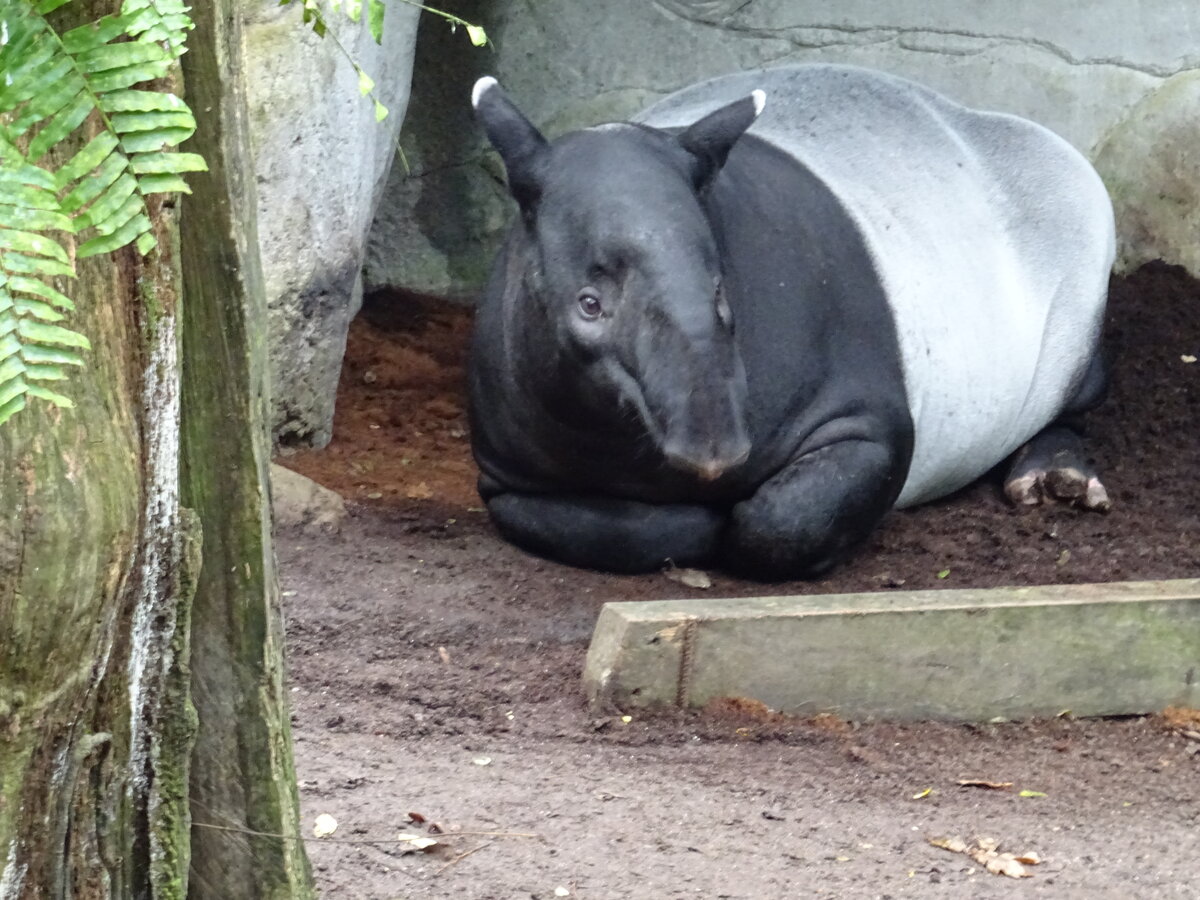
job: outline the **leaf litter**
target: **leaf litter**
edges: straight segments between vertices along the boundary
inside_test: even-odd
[[[928,842],[933,846],[969,857],[990,873],[1015,878],[1033,877],[1026,867],[1040,864],[1042,860],[1034,851],[1020,854],[999,851],[999,841],[989,837],[976,837],[974,844],[969,844],[960,836],[927,838]]]

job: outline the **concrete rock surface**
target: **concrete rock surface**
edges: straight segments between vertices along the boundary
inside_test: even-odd
[[[408,101],[418,8],[402,3],[387,4],[382,45],[374,42],[364,24],[354,24],[341,12],[328,12],[331,36],[321,39],[302,23],[300,3],[281,7],[276,0],[254,0],[246,5],[245,46],[250,130],[258,197],[258,233],[269,307],[273,396],[272,431],[277,443],[323,446],[330,440],[334,398],[349,322],[362,303],[361,267],[367,234],[394,155],[396,139]],[[347,54],[375,81],[374,94],[391,113],[382,123],[375,122],[373,102],[359,94],[357,75]]]
[[[568,129],[626,117],[665,94],[691,82],[729,71],[794,62],[841,62],[878,68],[920,81],[968,105],[1020,114],[1053,128],[1090,157],[1116,123],[1173,77],[1200,68],[1200,25],[1191,0],[1138,4],[1115,0],[1055,7],[1029,2],[999,4],[849,0],[833,5],[815,0],[667,0],[582,3],[554,0],[535,3],[471,0],[450,5],[455,13],[484,25],[495,46],[481,53],[430,17],[423,26],[417,53],[412,111],[402,141],[413,174],[394,168],[370,241],[364,275],[368,288],[390,286],[466,298],[478,291],[511,210],[500,167],[471,116],[469,96],[473,80],[484,73],[496,76],[534,122],[553,135]],[[1123,177],[1139,179],[1138,167],[1133,162]]]
[[[1172,77],[1138,103],[1115,125],[1096,153],[1096,165],[1112,195],[1118,226],[1118,270],[1130,270],[1149,260],[1160,259],[1185,266],[1193,275],[1200,275],[1200,148],[1200,71],[1189,71]]]

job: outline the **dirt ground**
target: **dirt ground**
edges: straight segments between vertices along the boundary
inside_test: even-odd
[[[580,898],[969,897],[1140,898],[1200,896],[1194,863],[1200,850],[1200,739],[1200,722],[1180,713],[1113,720],[900,725],[783,718],[743,702],[695,713],[600,715],[585,708],[578,681],[595,616],[603,602],[685,596],[688,590],[660,575],[616,576],[571,569],[527,555],[498,540],[475,496],[463,405],[463,361],[470,317],[464,310],[417,297],[373,297],[352,328],[331,446],[281,461],[345,495],[353,512],[338,536],[280,533],[278,547],[285,595],[296,754],[306,829],[324,812],[340,822],[334,836],[308,844],[323,896],[331,898]],[[763,586],[715,574],[713,592],[729,596],[1191,577],[1200,577],[1197,419],[1200,399],[1200,285],[1170,267],[1154,265],[1114,282],[1106,337],[1115,367],[1111,397],[1091,418],[1089,446],[1115,504],[1107,517],[1060,508],[1020,512],[1007,507],[994,480],[986,480],[941,503],[893,515],[853,559],[820,581]],[[1043,859],[1022,882],[987,873],[978,862],[928,843],[938,836],[993,837],[1002,851],[1035,852]],[[440,842],[426,851],[404,852],[398,833],[430,834]],[[1004,788],[959,786],[960,778],[1012,784]]]

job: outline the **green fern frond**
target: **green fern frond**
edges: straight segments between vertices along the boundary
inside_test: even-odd
[[[71,401],[43,383],[64,379],[67,367],[82,365],[88,339],[59,323],[74,306],[49,279],[74,276],[74,259],[108,252],[132,243],[144,254],[155,246],[146,197],[156,193],[189,191],[182,175],[207,169],[201,156],[173,150],[194,133],[196,123],[189,108],[175,95],[141,86],[165,78],[185,49],[187,32],[194,27],[181,0],[124,0],[120,12],[59,34],[45,16],[72,0],[0,0],[0,409],[0,425],[35,397],[66,407]],[[53,170],[51,151],[83,129],[94,136],[66,163]]]

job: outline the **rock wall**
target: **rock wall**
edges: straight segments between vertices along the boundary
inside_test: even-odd
[[[1006,2],[844,0],[837,4],[807,0],[614,0],[608,2],[473,0],[449,8],[486,26],[495,46],[492,54],[474,54],[439,28],[422,29],[414,80],[413,112],[401,140],[413,172],[394,169],[369,244],[364,276],[368,287],[399,286],[421,292],[468,297],[478,290],[511,208],[502,184],[501,170],[470,116],[469,91],[478,74],[495,74],[532,119],[552,135],[574,127],[621,118],[680,86],[721,72],[792,62],[841,62],[880,68],[921,81],[966,104],[1024,115],[1049,126],[1095,160],[1117,198],[1124,265],[1160,256],[1199,271],[1193,221],[1180,222],[1180,209],[1195,214],[1200,166],[1185,151],[1196,144],[1200,107],[1196,81],[1180,82],[1200,72],[1200,22],[1192,0],[1164,0],[1151,4],[1111,0],[1053,6],[1029,0]]]
[[[330,440],[334,398],[349,322],[362,303],[361,271],[367,234],[395,154],[395,141],[408,104],[418,8],[398,1],[387,5],[383,42],[377,46],[363,25],[353,24],[340,13],[329,14],[331,36],[321,39],[302,23],[300,3],[281,8],[276,0],[248,0],[245,38],[250,129],[258,193],[258,231],[268,302],[273,405],[272,431],[277,444],[325,445]],[[375,95],[391,111],[384,123],[376,123],[372,103],[358,94],[358,78],[347,53],[375,80]]]

